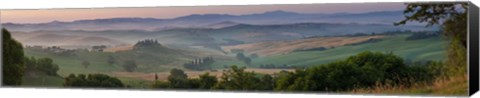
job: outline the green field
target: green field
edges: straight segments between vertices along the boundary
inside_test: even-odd
[[[62,87],[63,83],[64,83],[64,79],[60,77],[56,76],[49,76],[43,73],[39,72],[27,72],[23,78],[23,82],[22,86],[27,87]]]
[[[158,48],[144,48],[127,51],[111,53],[112,52],[99,52],[77,51],[75,52],[76,56],[63,56],[27,49],[25,49],[26,56],[33,56],[37,58],[42,58],[47,57],[53,59],[54,63],[59,65],[60,69],[58,73],[61,77],[56,77],[44,75],[28,75],[24,78],[26,86],[36,86],[40,85],[53,86],[61,86],[63,79],[61,78],[67,76],[72,73],[75,74],[84,74],[101,73],[113,75],[113,72],[124,72],[125,70],[122,66],[124,60],[133,59],[138,62],[136,72],[150,73],[153,72],[164,72],[169,70],[172,68],[179,68],[184,69],[182,65],[185,62],[190,62],[188,58],[192,58],[194,54],[181,53],[178,51],[170,49],[156,47]],[[446,55],[445,53],[447,41],[446,41],[440,37],[434,37],[417,40],[404,40],[411,34],[403,34],[399,35],[388,36],[380,41],[376,42],[337,47],[325,50],[307,51],[299,51],[286,54],[269,56],[252,59],[251,66],[247,67],[258,67],[262,64],[273,64],[277,66],[287,65],[290,66],[314,66],[344,59],[349,56],[355,55],[360,52],[367,51],[392,52],[406,60],[415,61],[437,60],[441,60],[445,59]],[[246,63],[236,59],[234,54],[230,53],[222,56],[217,56],[218,59],[212,64],[210,66],[215,69],[224,69],[225,66],[235,65],[240,66],[246,66]],[[144,88],[148,83],[148,81],[116,76],[127,84],[135,88]],[[107,61],[108,56],[114,56],[116,63],[112,65],[108,64]],[[82,64],[83,61],[87,61],[91,64],[86,69]]]
[[[394,54],[406,59],[413,61],[436,60],[441,60],[445,59],[446,55],[446,47],[447,41],[446,41],[440,37],[435,37],[417,40],[405,40],[410,34],[403,34],[401,35],[389,36],[378,42],[338,47],[322,51],[311,51],[293,52],[288,54],[271,56],[266,57],[262,57],[255,59],[253,59],[252,64],[256,65],[265,64],[270,64],[281,65],[285,64],[295,66],[311,66],[328,63],[333,61],[340,60],[358,53],[364,51],[394,52]]]

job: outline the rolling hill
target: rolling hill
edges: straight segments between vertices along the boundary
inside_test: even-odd
[[[225,46],[222,48],[226,51],[229,51],[233,49],[241,49],[245,51],[245,53],[250,54],[256,54],[260,56],[268,56],[286,54],[296,51],[303,50],[319,49],[320,48],[325,49],[329,49],[334,47],[338,47],[346,45],[359,43],[371,40],[374,40],[383,38],[385,36],[361,36],[357,37],[322,37],[303,39],[288,41],[279,41],[261,42],[245,44],[236,45],[232,46]]]
[[[25,45],[34,46],[58,46],[66,48],[88,48],[95,45],[110,45],[112,46],[125,44],[124,42],[108,38],[103,37],[99,37],[91,35],[87,35],[83,36],[77,35],[57,34],[51,33],[34,33],[30,35],[23,35],[18,33],[14,33],[13,35],[14,37],[19,39],[19,41]]]
[[[12,31],[26,31],[51,30],[83,30],[92,31],[115,30],[146,30],[150,31],[155,30],[163,30],[173,28],[209,28],[213,25],[228,21],[237,23],[259,25],[285,24],[302,23],[348,23],[371,24],[382,24],[389,25],[403,18],[403,11],[385,11],[361,13],[335,13],[331,14],[313,13],[300,13],[278,10],[276,11],[269,11],[262,13],[257,13],[242,15],[214,14],[195,14],[168,19],[146,18],[126,17],[108,18],[100,19],[78,20],[66,22],[67,21],[54,21],[46,23],[28,23],[24,24],[14,23],[2,23],[2,25]]]
[[[295,40],[313,36],[336,36],[361,33],[367,34],[391,31],[402,31],[406,30],[419,31],[430,31],[437,30],[434,28],[426,28],[422,26],[398,26],[379,24],[358,24],[352,23],[348,24],[334,23],[299,23],[291,24],[269,25],[261,25],[239,24],[227,21],[217,25],[225,26],[224,27],[215,29],[209,28],[177,28],[165,30],[148,31],[142,30],[112,30],[96,31],[74,30],[48,30],[28,32],[23,32],[15,31],[11,34],[17,39],[26,45],[46,45],[50,46],[55,45],[73,48],[88,48],[88,45],[102,45],[113,46],[133,44],[140,40],[149,39],[157,39],[161,44],[181,46],[202,46],[209,47],[216,50],[222,50],[218,48],[221,45],[235,45],[245,43],[253,43],[267,41]]]
[[[405,40],[411,34],[401,34],[403,35],[386,36],[384,40],[373,43],[367,43],[355,45],[350,45],[341,47],[337,47],[321,51],[299,51],[281,55],[267,56],[252,60],[253,65],[270,64],[279,65],[302,66],[313,66],[327,63],[342,59],[360,52],[367,51],[392,52],[408,61],[444,60],[446,57],[446,46],[448,41],[439,37],[434,37],[418,40]]]

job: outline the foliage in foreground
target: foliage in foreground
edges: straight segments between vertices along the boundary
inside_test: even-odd
[[[52,59],[50,58],[41,58],[37,59],[33,57],[29,57],[31,58],[25,58],[25,62],[26,68],[25,66],[26,72],[37,71],[44,73],[47,75],[54,76],[58,76],[57,71],[59,70],[59,66],[56,64],[54,64]]]
[[[428,62],[423,64],[419,64],[407,66],[401,58],[391,53],[386,54],[378,52],[372,52],[366,51],[350,57],[345,60],[303,69],[298,69],[293,72],[282,71],[273,75],[264,75],[245,71],[245,67],[239,68],[237,66],[233,66],[228,70],[224,70],[223,75],[217,80],[216,76],[211,76],[207,73],[202,75],[197,79],[190,79],[182,70],[176,69],[172,69],[168,78],[168,81],[156,81],[152,86],[153,88],[172,89],[201,89],[224,90],[234,90],[259,91],[263,90],[288,91],[323,91],[327,92],[348,91],[359,88],[370,88],[380,84],[385,85],[401,85],[409,87],[418,82],[426,82],[430,83],[435,77],[439,75],[439,71],[442,70],[442,64],[437,62]]]
[[[10,32],[3,28],[1,32],[2,32],[2,53],[4,57],[2,59],[3,63],[2,70],[2,74],[3,78],[2,81],[3,85],[21,85],[22,82],[22,78],[24,74],[24,56],[23,47],[21,43],[12,38]]]
[[[335,91],[345,91],[357,88],[362,88],[371,87],[378,83],[382,84],[397,85],[402,84],[408,86],[418,81],[430,81],[435,75],[429,67],[425,66],[408,66],[404,64],[402,59],[396,56],[391,53],[385,54],[377,52],[370,52],[366,51],[350,57],[344,60],[300,70],[296,70],[295,72],[286,72],[279,74],[276,84],[275,90],[286,91],[328,91],[326,92]]]
[[[81,74],[77,75],[71,74],[69,76],[65,78],[65,81],[64,86],[67,87],[97,87],[116,88],[123,88],[124,86],[124,84],[117,78],[102,74],[87,74],[89,75]]]
[[[467,72],[467,28],[467,19],[468,3],[462,2],[457,3],[409,3],[404,11],[405,19],[395,24],[396,25],[401,25],[405,24],[410,21],[414,21],[422,23],[427,23],[426,27],[438,24],[442,26],[443,35],[447,37],[450,41],[447,52],[448,54],[448,58],[446,62],[440,66],[433,66],[440,70],[433,72],[441,75],[434,77],[434,82],[419,82],[415,83],[415,86],[407,87],[400,85],[393,86],[391,85],[381,85],[381,84],[371,88],[354,89],[352,92],[357,93],[391,93],[395,94],[404,93],[427,93],[437,95],[466,95],[468,91],[468,79],[466,78]]]

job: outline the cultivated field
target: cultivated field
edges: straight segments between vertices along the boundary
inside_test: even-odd
[[[361,36],[357,37],[326,37],[312,38],[304,39],[289,41],[277,41],[261,42],[245,44],[230,46],[226,46],[222,47],[225,51],[229,51],[232,49],[243,49],[246,53],[251,54],[256,54],[260,56],[266,56],[282,54],[286,54],[292,52],[296,50],[305,50],[323,47],[328,49],[329,48],[342,46],[350,44],[358,43],[366,41],[373,39],[379,39],[385,37],[383,36]]]

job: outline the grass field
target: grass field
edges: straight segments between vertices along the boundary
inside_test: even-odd
[[[377,85],[371,88],[353,89],[355,90],[350,91],[350,93],[364,94],[389,94],[410,95],[423,95],[444,96],[462,96],[468,94],[468,83],[467,76],[463,75],[459,75],[457,76],[453,76],[449,78],[443,78],[439,77],[431,84],[420,83],[414,84],[416,86],[406,87],[402,85],[398,86],[382,85]]]
[[[43,73],[39,72],[27,72],[23,78],[22,79],[22,86],[27,87],[62,87],[63,83],[64,83],[64,79],[62,77],[56,76],[49,76]]]
[[[356,45],[352,45],[339,47],[322,51],[309,51],[293,52],[288,54],[271,56],[257,58],[252,61],[253,65],[268,64],[282,65],[284,64],[296,66],[311,66],[328,63],[333,61],[340,60],[363,51],[393,52],[394,54],[399,56],[405,59],[414,61],[433,60],[442,60],[446,58],[446,53],[445,53],[447,41],[446,41],[440,37],[436,37],[418,40],[406,40],[404,39],[410,35],[404,34],[400,35],[388,36],[381,41],[373,43],[368,43]]]
[[[114,52],[98,52],[76,51],[76,56],[61,56],[48,53],[25,49],[26,56],[33,56],[37,58],[41,58],[48,57],[53,59],[54,63],[59,65],[60,69],[58,73],[61,77],[55,77],[43,75],[27,75],[25,78],[25,86],[37,86],[41,85],[54,86],[60,86],[63,82],[63,78],[71,74],[84,74],[101,73],[115,76],[134,88],[143,88],[152,81],[155,73],[162,75],[168,76],[169,69],[176,68],[184,69],[188,75],[194,77],[209,71],[190,71],[183,68],[183,62],[190,62],[184,57],[193,56],[195,51],[191,51],[180,53],[175,50],[164,48],[147,48],[142,49]],[[242,67],[246,66],[249,69],[257,67],[261,64],[274,64],[278,66],[286,64],[292,66],[313,66],[327,63],[343,59],[349,56],[365,51],[391,52],[405,59],[414,61],[433,60],[443,60],[446,56],[445,52],[447,42],[439,37],[430,38],[418,40],[404,40],[409,34],[401,34],[403,35],[386,36],[382,40],[377,42],[354,45],[341,46],[325,50],[305,51],[298,51],[285,54],[269,56],[263,56],[252,59],[252,65],[248,66],[242,61],[235,59],[235,54],[231,53],[227,54],[223,54],[219,52],[196,53],[201,56],[212,55],[217,58],[211,66],[219,71],[211,73],[217,75],[221,74],[221,69],[225,69],[226,66],[236,65]],[[122,66],[123,60],[134,59],[138,61],[138,68],[134,73],[126,72]],[[116,60],[116,64],[111,65],[107,63],[108,56],[114,56]],[[257,70],[255,71],[259,73],[269,74],[273,73],[272,70]],[[83,61],[87,61],[91,64],[86,69],[82,64]],[[170,53],[162,53],[158,51],[165,51]]]

